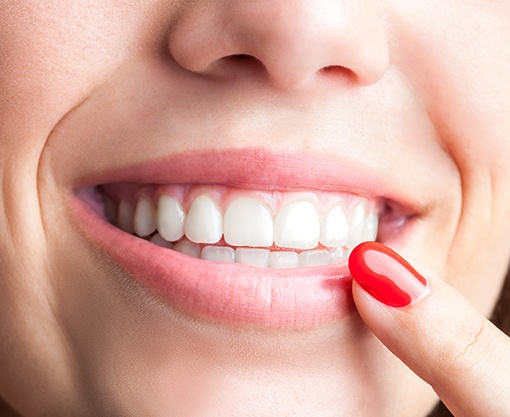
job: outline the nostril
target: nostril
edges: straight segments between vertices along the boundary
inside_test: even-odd
[[[233,61],[243,62],[244,61],[256,60],[256,58],[250,55],[246,54],[236,54],[225,57],[224,59],[229,59]]]
[[[246,54],[235,54],[231,55],[225,56],[215,62],[209,69],[209,74],[215,74],[222,77],[233,78],[242,75],[252,77],[266,77],[268,73],[266,68],[260,60],[252,55]]]
[[[335,65],[331,65],[325,67],[320,70],[320,72],[330,78],[335,79],[345,79],[354,80],[358,78],[355,72],[349,68],[343,66]]]

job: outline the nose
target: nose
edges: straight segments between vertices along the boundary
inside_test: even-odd
[[[214,73],[223,63],[234,60],[240,56],[249,57],[264,68],[269,79],[276,85],[283,88],[293,88],[310,82],[318,76],[345,77],[362,86],[370,85],[381,79],[387,70],[389,59],[387,36],[378,0],[198,0],[188,3],[175,20],[169,35],[169,50],[174,59],[187,70],[205,75]]]

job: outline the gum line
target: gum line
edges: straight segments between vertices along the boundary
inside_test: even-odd
[[[232,200],[240,196],[256,198],[265,204],[274,216],[280,211],[282,206],[293,200],[305,199],[313,203],[321,215],[334,205],[340,203],[346,208],[346,215],[361,200],[367,201],[367,211],[374,211],[378,214],[382,209],[382,202],[349,193],[322,191],[318,192],[302,190],[298,191],[252,190],[247,190],[221,185],[157,184],[115,183],[102,185],[101,190],[115,201],[124,200],[135,206],[139,197],[144,196],[156,206],[160,195],[167,195],[175,198],[181,202],[183,208],[187,211],[197,196],[202,195],[208,195],[224,212]]]

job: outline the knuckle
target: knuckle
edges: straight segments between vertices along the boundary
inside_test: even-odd
[[[492,339],[488,320],[482,319],[476,323],[472,323],[467,330],[464,336],[457,336],[458,339],[444,347],[439,358],[443,366],[443,370],[447,372],[449,376],[453,378],[462,375],[477,373],[488,368],[488,364],[492,363],[497,358],[494,358],[495,347]]]
[[[463,366],[467,361],[467,365],[472,364],[472,359],[480,356],[480,353],[486,352],[488,348],[485,337],[486,321],[482,320],[477,330],[466,343],[462,343],[459,351],[453,359],[453,363],[458,363]]]

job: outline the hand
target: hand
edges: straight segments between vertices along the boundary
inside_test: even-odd
[[[353,297],[361,317],[378,338],[417,375],[431,385],[445,404],[456,417],[510,417],[510,339],[477,311],[458,293],[443,281],[429,274],[424,279],[412,266],[390,249],[380,243],[368,242],[355,247],[349,259],[349,266],[353,279]]]

